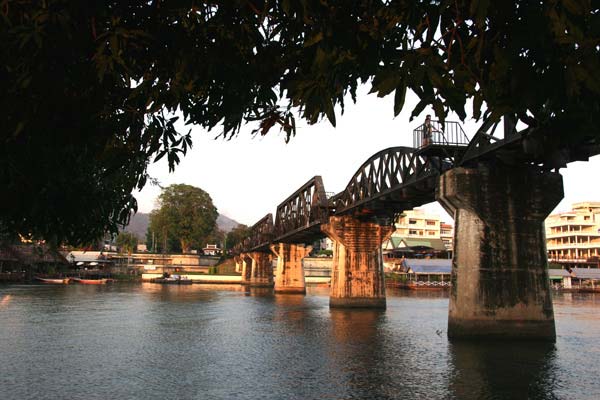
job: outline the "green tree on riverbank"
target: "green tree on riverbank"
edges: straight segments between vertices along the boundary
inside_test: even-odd
[[[225,250],[229,250],[233,248],[236,244],[240,243],[243,239],[247,237],[249,233],[249,229],[246,225],[240,224],[227,233],[226,238],[226,243]]]
[[[123,231],[124,232],[120,232],[116,239],[116,245],[119,252],[130,254],[136,251],[137,247],[138,241],[137,237],[132,233]]]
[[[150,243],[157,243],[160,249],[167,252],[178,251],[188,254],[192,248],[198,249],[202,248],[206,241],[216,230],[216,222],[218,215],[217,209],[213,204],[210,195],[200,188],[183,184],[174,184],[164,189],[158,199],[159,207],[151,212],[147,237],[154,239]]]

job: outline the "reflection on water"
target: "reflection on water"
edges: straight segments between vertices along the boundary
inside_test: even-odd
[[[559,388],[552,375],[556,356],[556,349],[554,344],[542,343],[526,343],[452,342],[449,346],[453,371],[450,386],[452,394],[458,399],[513,398],[552,398]]]
[[[554,298],[558,337],[556,344],[489,342],[448,342],[446,335],[448,298],[443,292],[389,291],[387,310],[351,310],[329,309],[328,289],[310,287],[307,295],[274,294],[271,289],[216,285],[159,285],[150,283],[137,285],[0,286],[0,399],[105,399],[110,398],[187,399],[565,399],[600,399],[600,390],[594,373],[600,361],[600,297],[596,294],[560,294]]]
[[[250,296],[259,297],[272,298],[274,297],[274,293],[272,288],[260,287],[250,287],[246,286],[244,291],[246,295]]]
[[[338,381],[347,382],[347,393],[342,397],[353,398],[388,398],[391,394],[389,389],[392,385],[385,385],[392,380],[394,374],[393,370],[389,373],[379,361],[383,359],[385,352],[385,344],[380,335],[379,329],[385,317],[385,312],[380,310],[350,310],[332,309],[330,313],[332,342],[329,351],[332,370],[337,370],[337,376],[332,377]]]
[[[394,288],[387,288],[386,291],[388,296],[397,297],[430,298],[435,298],[440,299],[445,298],[446,300],[449,296],[449,289],[437,290],[409,290]]]

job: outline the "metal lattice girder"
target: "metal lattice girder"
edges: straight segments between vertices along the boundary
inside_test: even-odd
[[[322,180],[321,176],[315,176],[307,182],[285,200],[277,207],[274,230],[275,234],[275,242],[292,242],[299,243],[307,241],[314,231],[321,236],[319,225],[326,223],[329,213],[327,197]]]
[[[273,221],[273,217],[271,213],[269,213],[250,228],[250,233],[248,237],[242,241],[242,247],[243,252],[256,251],[269,251],[269,244],[272,242],[274,229]]]
[[[407,147],[392,147],[376,153],[361,166],[351,179],[344,191],[333,197],[331,202],[336,215],[369,213],[380,214],[390,214],[435,200],[435,179],[441,171],[450,167],[451,163],[439,158],[433,159],[420,155],[415,149]]]
[[[484,160],[500,160],[503,164],[515,166],[524,165],[533,165],[543,170],[549,170],[566,167],[568,163],[576,161],[586,161],[591,157],[600,153],[600,144],[593,136],[581,137],[569,143],[563,142],[558,132],[550,134],[532,124],[518,131],[519,122],[523,125],[529,125],[530,123],[515,115],[505,115],[501,118],[494,118],[490,115],[485,117],[480,127],[471,140],[462,158],[456,165],[465,166],[473,166]],[[496,129],[503,122],[504,129]]]

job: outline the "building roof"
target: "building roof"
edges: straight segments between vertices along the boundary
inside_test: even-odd
[[[575,278],[588,279],[600,279],[600,269],[596,268],[573,268],[571,273],[564,269],[549,269],[549,276],[552,278],[556,278],[570,276]]]
[[[452,259],[405,259],[406,266],[409,268],[409,272],[420,274],[450,274],[452,269]]]
[[[405,247],[412,247],[410,248],[419,247],[424,247],[434,249],[432,250],[445,251],[446,249],[444,243],[441,239],[437,238],[426,239],[424,238],[402,238],[401,241],[404,242]],[[397,247],[403,247],[401,244]]]
[[[76,263],[88,263],[92,262],[101,263],[107,263],[107,257],[103,252],[97,251],[71,251],[66,256],[67,260],[72,261]]]
[[[587,209],[590,208],[600,208],[600,202],[594,201],[588,201],[584,202],[572,203],[572,209],[575,210],[583,208]]]
[[[392,236],[389,240],[391,243],[394,249],[399,247],[400,246],[402,241],[402,237],[397,237]]]

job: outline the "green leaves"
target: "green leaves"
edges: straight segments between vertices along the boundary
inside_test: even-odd
[[[387,68],[376,74],[374,78],[372,83],[372,87],[370,93],[375,93],[376,91],[379,97],[383,97],[389,94],[393,91],[399,86],[402,81],[402,76],[400,72],[396,69],[391,68]]]
[[[199,188],[183,184],[174,184],[164,189],[159,197],[160,207],[150,213],[149,236],[154,235],[161,248],[166,251],[180,251],[187,253],[192,249],[202,249],[205,239],[215,230],[218,213],[209,194]]]
[[[441,120],[451,111],[466,119],[465,103],[473,100],[472,117],[513,115],[572,146],[583,141],[596,141],[600,137],[599,16],[590,0],[573,0],[494,2],[488,0],[425,2],[354,2],[294,1],[250,2],[239,0],[212,4],[183,2],[137,3],[112,1],[87,3],[50,0],[43,2],[12,2],[2,12],[0,28],[0,88],[3,116],[1,124],[0,171],[5,195],[0,200],[0,224],[15,233],[70,242],[90,241],[108,231],[116,232],[136,207],[131,191],[146,184],[148,163],[166,158],[172,171],[192,144],[190,124],[209,130],[220,127],[225,138],[232,139],[247,122],[257,122],[262,136],[275,127],[285,130],[287,141],[296,134],[294,115],[313,124],[325,119],[336,126],[335,111],[343,108],[347,93],[355,102],[357,85],[371,82],[371,91],[381,97],[394,93],[394,116],[403,110],[408,88],[420,98],[411,119],[430,106]],[[172,114],[181,112],[183,120],[177,121]]]
[[[314,34],[304,42],[304,47],[309,47],[314,45],[318,43],[322,40],[324,36],[323,32],[320,31],[315,34]]]
[[[405,100],[406,92],[407,89],[405,85],[401,83],[396,89],[395,91],[394,104],[394,116],[396,116],[400,113],[403,108]]]
[[[123,231],[119,233],[116,239],[116,245],[119,252],[131,254],[137,250],[138,238],[132,233]]]
[[[490,5],[490,0],[472,0],[470,6],[470,15],[474,17],[475,22],[479,25],[482,25],[486,16],[487,16],[488,9]]]

